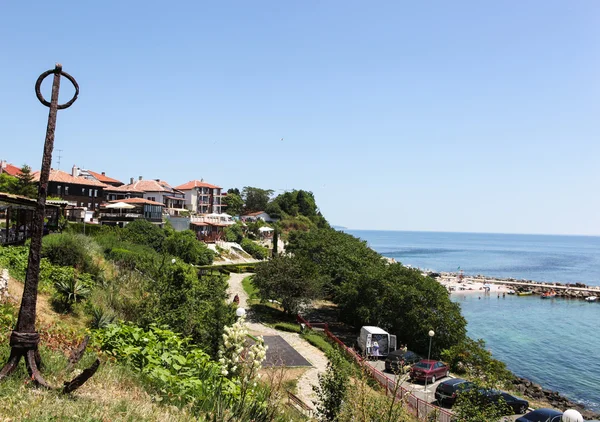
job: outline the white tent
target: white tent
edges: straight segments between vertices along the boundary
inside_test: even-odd
[[[114,209],[131,209],[135,208],[135,206],[131,204],[129,204],[122,202],[118,202],[116,203],[112,203],[106,206],[105,208]]]

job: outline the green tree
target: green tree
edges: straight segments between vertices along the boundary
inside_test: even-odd
[[[183,231],[173,231],[163,242],[163,252],[173,255],[180,258],[185,262],[189,264],[200,265],[208,265],[212,264],[214,258],[214,254],[204,243],[197,240],[193,231],[189,230]]]
[[[270,260],[257,265],[256,272],[252,282],[259,290],[259,294],[262,299],[275,299],[280,300],[284,311],[289,314],[295,314],[303,304],[320,297],[324,279],[315,265],[301,258],[293,256],[283,256],[279,255]]]
[[[318,375],[319,380],[319,384],[312,387],[319,400],[315,402],[317,413],[320,421],[329,422],[338,421],[338,417],[348,394],[348,387],[350,383],[350,368],[347,362],[336,349],[332,349],[327,355],[328,360],[326,372]]]
[[[432,344],[432,355],[439,358],[442,350],[465,341],[466,337],[466,321],[461,314],[459,305],[451,301],[446,289],[433,278],[422,276],[419,271],[406,268],[399,264],[385,265],[385,271],[380,275],[383,288],[381,306],[381,325],[394,333],[414,350],[423,354],[428,351],[429,339],[427,334],[432,329],[435,333]]]
[[[145,327],[153,323],[169,325],[174,331],[190,337],[205,350],[211,352],[215,356],[221,342],[223,326],[233,323],[235,316],[235,309],[226,302],[227,283],[222,276],[198,278],[196,270],[189,265],[178,262],[174,264],[168,264],[158,275],[156,279],[148,280],[145,286],[147,296],[144,301],[141,322]]]
[[[17,187],[19,179],[6,173],[2,173],[0,176],[0,192],[15,194],[17,193]]]
[[[144,219],[138,219],[128,224],[123,228],[122,235],[123,239],[130,242],[143,245],[149,246],[158,251],[162,251],[163,243],[166,237],[166,232],[158,226]]]
[[[241,243],[243,238],[243,229],[242,225],[238,222],[237,223],[229,226],[224,229],[224,232],[226,241],[231,242]]]
[[[434,279],[422,276],[418,271],[408,269],[399,264],[389,264],[377,253],[368,247],[366,243],[348,234],[331,229],[313,229],[307,232],[295,231],[289,233],[286,251],[316,265],[320,274],[326,275],[325,292],[338,305],[341,320],[355,326],[370,325],[379,326],[398,336],[399,340],[408,344],[413,350],[423,353],[427,351],[428,345],[427,332],[433,329],[436,333],[433,344],[432,354],[439,357],[440,351],[466,340],[466,321],[461,315],[459,305],[450,300],[446,290]]]
[[[486,395],[486,388],[478,384],[476,387],[460,393],[453,408],[455,416],[457,422],[470,422],[493,421],[498,421],[505,415],[512,414],[511,410],[502,397],[496,402],[489,400]]]
[[[37,198],[38,189],[36,184],[33,180],[33,177],[31,173],[31,168],[26,164],[22,166],[21,171],[18,176],[17,190],[17,194],[25,196],[32,198]]]
[[[226,204],[226,209],[227,213],[234,216],[242,213],[244,205],[244,202],[239,194],[233,193],[229,193],[223,197],[223,202],[225,206]]]
[[[491,352],[486,349],[484,340],[476,340],[466,337],[464,341],[458,343],[442,351],[441,357],[450,367],[453,373],[462,374],[491,383],[500,382],[506,382],[512,380],[514,377],[510,371],[506,369],[506,365],[502,362],[493,358]]]
[[[253,187],[247,186],[243,188],[241,197],[244,201],[244,212],[248,213],[249,212],[264,211],[268,203],[270,198],[274,191],[270,189],[264,189]]]

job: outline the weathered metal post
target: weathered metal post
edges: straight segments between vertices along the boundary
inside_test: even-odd
[[[37,97],[42,104],[50,108],[40,175],[37,204],[32,223],[30,250],[23,294],[16,326],[10,337],[11,353],[8,361],[0,372],[0,380],[6,377],[15,370],[21,358],[25,359],[28,373],[37,384],[48,388],[52,388],[43,378],[39,370],[41,363],[38,347],[40,337],[35,329],[36,311],[43,229],[48,182],[49,178],[56,124],[57,110],[69,108],[79,96],[79,86],[72,76],[62,71],[61,64],[56,64],[55,68],[42,73],[36,82],[35,89]],[[72,391],[81,385],[94,374],[100,364],[97,359],[93,365],[69,383],[65,383],[63,391],[68,392]],[[65,77],[75,86],[75,96],[68,102],[59,106],[58,100],[61,76]],[[44,79],[51,74],[54,75],[52,87],[51,102],[46,101],[41,94],[41,85]]]

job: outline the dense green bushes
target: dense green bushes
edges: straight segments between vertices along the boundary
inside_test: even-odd
[[[236,224],[229,226],[224,229],[225,240],[229,242],[241,243],[243,238],[243,229],[241,224],[240,223],[236,223]]]
[[[357,327],[365,325],[373,325],[381,327],[398,336],[398,342],[407,344],[414,350],[421,353],[426,352],[428,344],[426,333],[432,329],[436,332],[436,340],[431,355],[438,357],[441,350],[459,343],[466,338],[466,322],[460,313],[460,306],[451,302],[445,289],[433,279],[423,276],[417,271],[408,269],[399,264],[389,264],[377,253],[368,247],[366,243],[350,235],[330,229],[320,229],[307,232],[293,232],[289,233],[287,252],[293,253],[294,259],[303,259],[316,267],[316,272],[325,276],[325,291],[331,300],[338,304],[341,319]]]
[[[79,271],[91,274],[96,277],[102,272],[98,262],[101,255],[101,251],[97,244],[90,237],[79,234],[69,233],[55,234],[48,235],[43,238],[41,256],[48,259],[53,265],[73,267]]]
[[[163,250],[167,253],[183,259],[183,261],[189,264],[200,265],[207,265],[212,263],[214,258],[214,254],[204,243],[197,240],[195,234],[190,230],[185,230],[187,231],[175,232],[166,237],[163,243]]]
[[[25,246],[10,246],[8,247],[0,247],[0,267],[8,269],[11,276],[19,280],[23,281],[25,277],[28,261],[29,248]]]
[[[221,420],[242,421],[251,420],[259,422],[295,420],[281,407],[276,394],[272,394],[271,385],[255,383],[254,378],[257,374],[238,369],[234,374],[226,369],[227,357],[224,352],[221,362],[213,361],[188,338],[184,338],[163,327],[152,325],[146,330],[128,324],[114,324],[95,332],[95,342],[105,353],[141,372],[156,391],[162,400],[174,405],[187,407],[199,420]],[[238,360],[236,366],[240,368],[250,367],[257,364],[253,359],[247,359],[253,350],[247,349]],[[245,335],[237,340],[245,341]],[[229,338],[235,330],[231,328]]]
[[[484,341],[480,339],[476,341],[466,337],[465,340],[443,351],[441,355],[442,359],[449,365],[452,372],[461,375],[465,375],[470,378],[493,384],[497,382],[506,382],[512,380],[513,376],[511,372],[507,370],[504,363],[493,358],[491,352],[486,350]]]
[[[268,249],[246,238],[241,241],[240,245],[244,250],[246,252],[252,256],[253,258],[262,260],[267,258],[269,253]]]

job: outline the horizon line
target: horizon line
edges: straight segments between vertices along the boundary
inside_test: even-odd
[[[332,226],[342,227],[342,230],[362,231],[401,232],[424,233],[437,233],[460,234],[489,234],[512,235],[523,235],[546,236],[562,236],[585,237],[600,237],[600,234],[569,234],[561,233],[563,234],[551,233],[527,233],[505,232],[474,232],[462,231],[440,230],[417,230],[395,229],[380,229],[358,228],[352,228],[335,225]]]

